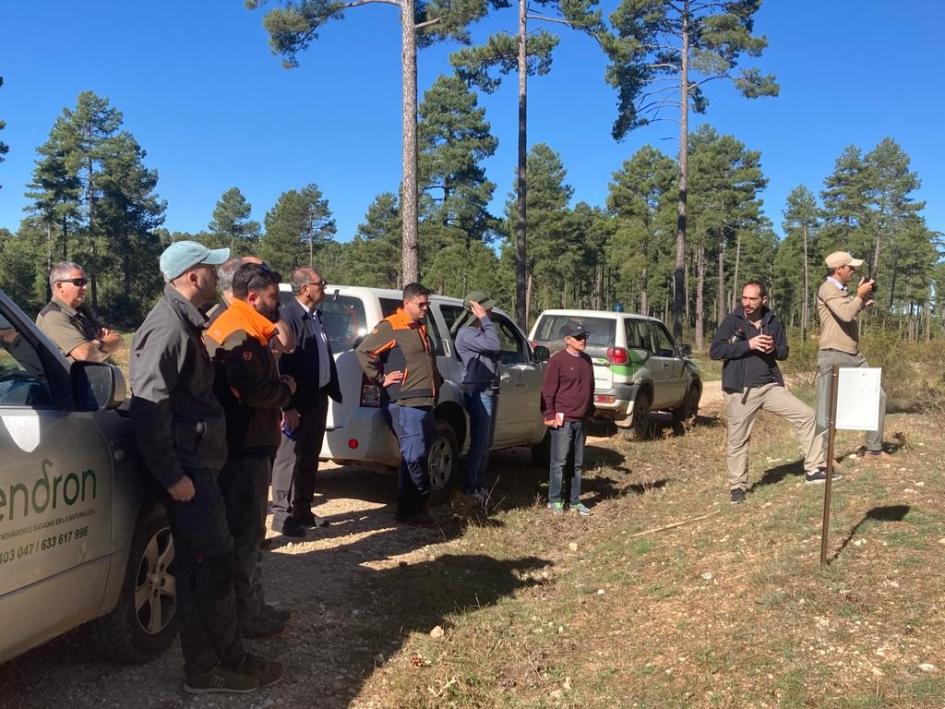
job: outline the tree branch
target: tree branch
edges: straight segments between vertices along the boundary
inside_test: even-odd
[[[350,2],[345,3],[342,7],[343,10],[374,3],[388,4],[400,7],[402,3],[397,0],[353,0]]]
[[[415,30],[420,30],[434,25],[439,23],[441,18],[435,18],[415,25]],[[374,1],[372,0],[366,0],[369,1]],[[400,3],[393,3],[396,4]],[[388,1],[384,0],[382,1]]]
[[[526,15],[526,19],[529,19],[545,21],[552,23],[561,24],[571,27],[573,26],[570,21],[558,18],[549,17],[541,15]]]

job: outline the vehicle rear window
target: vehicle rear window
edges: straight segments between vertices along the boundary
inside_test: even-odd
[[[323,324],[334,354],[352,349],[354,342],[368,333],[364,304],[358,297],[339,295],[334,297],[329,296],[317,307],[321,311]],[[283,305],[291,301],[293,294],[288,292],[281,292],[281,300]]]
[[[569,322],[580,322],[588,333],[588,345],[599,347],[613,347],[615,342],[616,320],[612,318],[601,318],[558,314],[546,315],[541,316],[535,332],[535,340],[541,344],[563,342],[563,330]]]

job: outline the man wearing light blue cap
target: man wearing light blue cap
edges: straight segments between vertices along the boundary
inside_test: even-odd
[[[207,320],[198,309],[216,298],[216,267],[229,259],[229,248],[212,250],[194,241],[181,241],[171,244],[160,256],[160,269],[166,283],[164,293],[135,334],[131,353],[130,370],[132,391],[131,416],[138,446],[148,471],[166,492],[164,498],[175,546],[174,568],[186,691],[193,693],[221,692],[244,693],[277,683],[285,671],[282,665],[244,652],[233,586],[234,547],[217,478],[227,454],[225,417],[222,406],[213,393],[214,369],[201,337]]]

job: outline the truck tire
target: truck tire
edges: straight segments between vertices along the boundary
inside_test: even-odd
[[[156,503],[145,507],[137,520],[122,588],[117,605],[110,614],[89,623],[89,634],[94,646],[103,657],[120,663],[143,663],[155,658],[171,645],[179,629],[177,612],[175,579],[169,568],[174,556],[174,546],[169,525],[163,506]]]
[[[624,439],[633,442],[645,440],[649,437],[651,428],[651,399],[649,393],[645,391],[640,391],[637,395],[634,401],[630,427],[622,429]]]
[[[428,452],[427,468],[430,479],[431,491],[435,500],[439,502],[447,499],[452,488],[459,478],[460,452],[457,436],[450,424],[442,420],[436,420],[436,432]]]
[[[702,390],[701,380],[695,379],[690,384],[686,392],[683,404],[678,408],[672,411],[674,425],[681,425],[689,423],[697,417]]]

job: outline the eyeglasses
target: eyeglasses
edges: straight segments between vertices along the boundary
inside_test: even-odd
[[[327,283],[324,279],[320,279],[322,280],[310,282],[305,284],[307,286],[311,285],[312,286],[316,286],[324,288],[326,285],[327,287]]]
[[[77,287],[82,288],[87,286],[89,282],[87,278],[80,278],[65,279],[61,279],[56,281],[56,283],[71,283]]]
[[[420,302],[419,301],[416,303],[418,307],[423,308],[427,308],[427,310],[430,306],[430,305],[429,301],[426,301]]]

